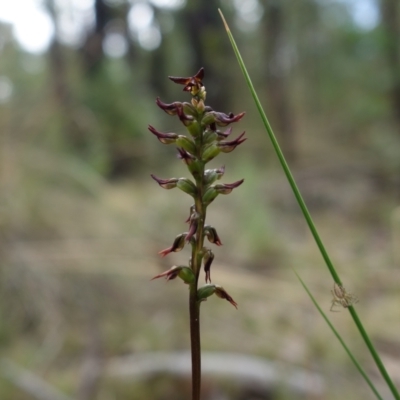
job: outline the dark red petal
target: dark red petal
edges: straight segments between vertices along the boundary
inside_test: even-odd
[[[169,104],[167,103],[163,103],[157,96],[156,103],[157,105],[168,114],[171,115],[176,115],[177,113],[177,107],[181,106],[182,104],[179,102],[174,102]]]

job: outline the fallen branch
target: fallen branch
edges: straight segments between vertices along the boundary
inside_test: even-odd
[[[11,382],[17,387],[38,400],[73,400],[72,398],[66,395],[46,382],[40,377],[28,370],[19,366],[8,359],[2,358],[0,361],[0,374],[5,378]]]
[[[324,380],[319,374],[311,372],[279,362],[269,361],[259,357],[244,355],[236,353],[204,352],[202,356],[202,374],[214,377],[230,378],[240,385],[254,384],[267,389],[276,388],[283,386],[296,393],[317,396],[322,396],[324,392]],[[110,377],[133,380],[143,380],[162,373],[167,373],[178,376],[190,376],[190,352],[151,352],[113,358],[107,364],[106,375]]]

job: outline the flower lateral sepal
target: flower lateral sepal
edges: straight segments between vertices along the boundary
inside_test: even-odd
[[[214,253],[209,249],[205,249],[203,259],[204,266],[205,278],[206,283],[211,283],[211,266],[215,256],[214,257]]]
[[[215,293],[219,298],[224,299],[231,303],[237,310],[238,306],[238,305],[233,299],[225,290],[222,286],[218,285],[215,285]]]
[[[180,148],[178,148],[178,158],[182,160],[187,166],[189,170],[193,176],[196,180],[200,180],[202,175],[202,167],[203,165],[201,161],[200,161],[195,157],[184,149]]]
[[[190,241],[197,231],[199,218],[201,216],[195,211],[190,215],[189,220],[189,230],[185,238],[186,242],[190,242]]]
[[[189,267],[185,266],[173,266],[168,270],[158,275],[154,276],[151,280],[157,279],[158,278],[165,277],[167,281],[175,279],[177,277],[181,278],[186,284],[190,284],[194,283],[195,279],[195,276],[193,272]]]

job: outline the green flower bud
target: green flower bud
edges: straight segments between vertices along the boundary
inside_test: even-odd
[[[213,123],[215,123],[216,119],[214,113],[212,112],[206,112],[201,121],[201,125],[204,127],[211,125]]]
[[[211,130],[209,130],[205,132],[203,139],[203,144],[205,145],[210,144],[217,140],[218,136],[216,132]]]
[[[188,166],[189,171],[190,171],[194,178],[198,181],[201,179],[201,174],[203,163],[199,160],[197,160],[195,161],[189,165]]]
[[[202,156],[202,160],[205,162],[208,162],[217,156],[221,151],[221,150],[217,145],[213,143],[214,144],[209,145],[204,151]]]
[[[205,101],[206,97],[206,91],[204,86],[202,86],[197,94],[197,95],[201,100]]]
[[[197,120],[194,120],[189,123],[185,124],[186,127],[189,133],[194,137],[199,137],[202,133],[203,131],[201,126],[198,122]]]
[[[197,117],[197,111],[195,107],[191,104],[187,102],[184,102],[183,105],[183,111],[186,115],[190,115],[194,117]]]
[[[215,293],[216,287],[215,285],[211,284],[206,284],[198,289],[197,294],[198,301],[204,301],[209,297]]]
[[[175,142],[178,146],[186,150],[187,151],[192,154],[196,154],[196,146],[192,140],[191,140],[187,137],[183,135],[179,135]]]
[[[186,266],[182,266],[180,271],[178,275],[186,284],[191,284],[195,282],[195,276],[193,272],[190,268]]]
[[[186,178],[180,178],[177,183],[176,186],[184,192],[192,196],[193,197],[196,195],[197,191],[197,189],[194,183],[188,179]]]
[[[217,174],[215,169],[209,169],[204,172],[204,181],[205,185],[209,185],[213,183],[217,180]]]
[[[206,185],[210,185],[222,177],[225,171],[225,167],[223,166],[217,169],[209,169],[204,171],[204,181]]]
[[[202,200],[205,206],[208,206],[218,195],[219,194],[217,190],[216,190],[214,186],[210,186],[206,191],[204,195],[203,196]]]
[[[202,87],[201,89],[203,89],[199,94],[199,100],[195,99],[197,98],[192,98],[191,103],[192,101],[192,104],[196,109],[198,113],[199,114],[200,114],[204,113],[205,109],[204,98],[205,100],[206,93],[204,89],[206,88]]]

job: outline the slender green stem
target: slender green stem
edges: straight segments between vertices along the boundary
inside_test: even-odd
[[[270,139],[283,169],[306,221],[319,249],[324,260],[334,280],[337,284],[341,285],[341,281],[330,259],[316,228],[291,172],[278,143],[255,90],[240,53],[233,37],[220,9],[219,11],[222,18],[229,38],[250,91]],[[361,322],[353,306],[347,307],[354,321],[382,376],[385,380],[395,399],[400,400],[400,395],[393,383]]]
[[[196,233],[196,241],[192,249],[192,269],[195,275],[195,282],[190,287],[189,305],[190,317],[191,354],[192,362],[192,400],[199,400],[201,391],[201,351],[200,328],[200,303],[197,297],[198,281],[202,260],[202,252],[204,244],[204,228],[206,216],[206,210],[203,204],[202,200],[204,188],[203,180],[204,172],[204,163],[199,174],[200,178],[196,180],[197,194],[195,201],[195,208],[197,213],[199,214],[198,225]],[[201,149],[202,144],[200,141],[199,148]]]
[[[191,348],[192,370],[192,400],[200,400],[201,380],[201,353],[200,330],[200,310],[199,303],[197,300],[197,279],[196,282],[190,286],[189,304],[190,320],[190,328]]]

